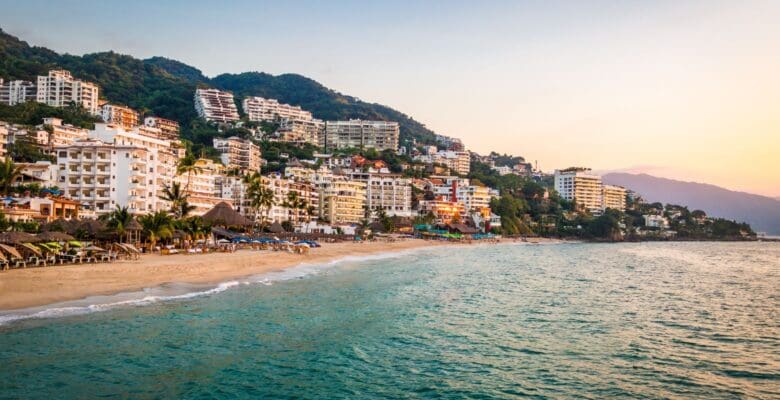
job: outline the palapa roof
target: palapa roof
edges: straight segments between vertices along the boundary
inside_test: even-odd
[[[74,237],[64,232],[52,231],[44,231],[36,236],[42,241],[50,242],[53,241],[67,241],[74,240]]]
[[[232,226],[251,226],[253,223],[236,211],[226,202],[221,202],[216,205],[210,210],[202,216],[203,220],[217,225]]]
[[[280,223],[276,222],[275,222],[271,224],[269,228],[269,231],[273,233],[283,233],[287,232],[285,230]]]
[[[42,240],[34,235],[24,232],[9,231],[11,232],[4,232],[0,233],[0,243],[12,244],[31,243],[39,242]]]
[[[456,224],[451,224],[449,225],[450,229],[458,232],[464,234],[473,234],[478,233],[478,230],[472,227],[470,227],[464,224],[458,223],[454,223]]]
[[[140,231],[144,229],[141,225],[137,220],[133,218],[128,224],[124,227],[126,231]]]

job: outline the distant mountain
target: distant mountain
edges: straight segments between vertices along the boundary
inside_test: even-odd
[[[435,143],[435,133],[405,114],[387,106],[362,101],[327,88],[314,80],[295,74],[284,74],[276,76],[259,72],[248,72],[240,74],[224,74],[211,79],[203,75],[199,69],[180,62],[162,57],[155,57],[144,60],[111,52],[96,53],[79,56],[60,54],[45,48],[32,46],[0,29],[0,78],[32,80],[53,68],[64,68],[70,70],[75,77],[97,83],[101,89],[101,96],[112,102],[127,105],[140,111],[179,121],[183,127],[183,135],[187,134],[189,125],[196,117],[193,96],[196,88],[200,86],[232,91],[239,102],[243,96],[259,96],[275,98],[282,102],[300,106],[312,112],[317,119],[343,119],[356,118],[399,121],[402,142],[414,139],[423,143]]]
[[[733,191],[709,184],[679,181],[670,179],[655,177],[647,174],[607,173],[602,178],[605,183],[623,186],[638,193],[648,202],[657,202],[686,205],[692,210],[697,209],[704,210],[708,215],[747,222],[758,232],[762,231],[775,235],[780,234],[780,201],[774,198],[741,192]]]

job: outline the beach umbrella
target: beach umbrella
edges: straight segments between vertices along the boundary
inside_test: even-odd
[[[93,245],[91,245],[87,247],[82,250],[89,251],[97,251],[95,252],[105,251],[104,249]]]
[[[20,232],[12,231],[10,232],[4,232],[0,233],[0,243],[11,244],[32,243],[39,242],[42,240],[34,235],[24,232]]]
[[[35,255],[40,257],[42,254],[41,250],[37,247],[29,243],[22,243],[21,246],[35,254]]]
[[[17,249],[11,246],[4,244],[0,244],[0,249],[5,252],[9,254],[13,257],[18,259],[22,259],[23,258],[21,254]]]
[[[75,239],[74,237],[68,234],[63,232],[51,231],[46,231],[36,235],[40,240],[49,242],[60,241],[71,241]]]

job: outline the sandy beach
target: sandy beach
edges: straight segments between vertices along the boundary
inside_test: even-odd
[[[215,253],[195,255],[145,255],[136,261],[124,260],[111,263],[56,266],[16,269],[0,272],[0,310],[10,310],[44,305],[98,295],[105,295],[138,290],[173,282],[205,284],[222,282],[228,280],[292,267],[304,263],[323,263],[349,256],[359,256],[444,245],[449,243],[409,239],[395,242],[327,243],[320,248],[313,249],[306,255],[266,251],[240,250],[233,253]]]

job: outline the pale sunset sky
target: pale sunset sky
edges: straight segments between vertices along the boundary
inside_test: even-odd
[[[654,175],[715,184],[726,188],[780,197],[780,1],[568,1],[464,2],[344,1],[340,2],[170,1],[0,1],[0,28],[31,43],[74,54],[111,50],[143,58],[160,55],[194,65],[210,77],[225,72],[261,71],[276,74],[291,72],[308,76],[339,92],[398,108],[439,133],[462,138],[469,149],[483,153],[493,150],[524,156],[546,170],[582,165],[598,170],[644,171]]]

